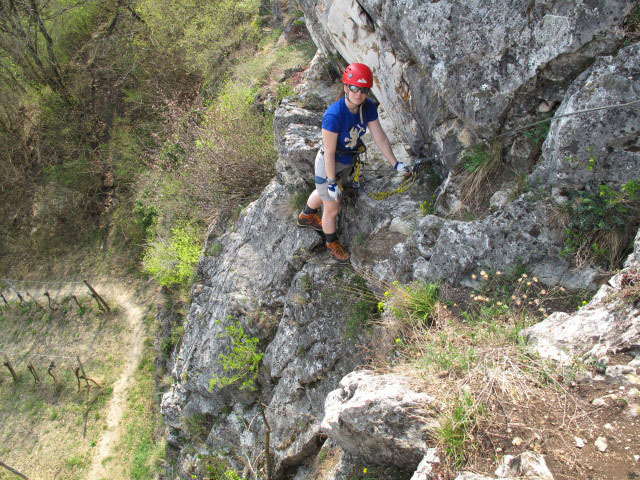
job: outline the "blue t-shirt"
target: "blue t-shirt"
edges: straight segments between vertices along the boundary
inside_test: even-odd
[[[366,131],[366,124],[378,118],[377,108],[374,102],[367,97],[362,107],[363,109],[362,114],[363,122],[360,121],[360,113],[351,113],[346,106],[344,97],[338,100],[328,107],[324,114],[322,121],[322,128],[331,132],[338,133],[337,149],[345,151],[356,150],[359,144],[359,141]],[[349,155],[343,155],[336,153],[336,161],[345,164],[349,164],[353,162],[353,156]]]

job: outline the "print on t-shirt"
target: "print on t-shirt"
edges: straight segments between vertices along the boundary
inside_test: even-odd
[[[358,124],[353,126],[349,133],[349,136],[344,138],[345,146],[349,149],[355,149],[358,145],[358,141],[361,135],[363,135],[366,129],[366,128]]]

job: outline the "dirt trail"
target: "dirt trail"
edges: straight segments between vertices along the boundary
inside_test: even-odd
[[[102,478],[114,478],[108,475],[102,461],[113,454],[113,450],[121,434],[120,422],[126,407],[126,397],[129,385],[133,383],[135,371],[141,357],[144,339],[142,318],[144,313],[142,307],[135,302],[130,292],[115,285],[98,284],[95,288],[107,297],[115,300],[122,311],[125,315],[131,330],[131,334],[127,350],[128,354],[123,372],[114,385],[112,396],[109,403],[107,417],[107,429],[97,446],[97,451],[93,456],[93,460],[87,476],[87,480],[98,480]]]
[[[106,469],[103,461],[114,454],[114,449],[121,435],[121,420],[126,407],[126,398],[129,386],[133,384],[135,371],[140,361],[143,349],[144,335],[143,319],[144,311],[141,305],[134,300],[134,294],[127,287],[108,280],[103,280],[92,285],[96,291],[110,303],[114,302],[125,317],[131,333],[126,346],[126,356],[124,369],[113,386],[113,391],[107,408],[106,429],[97,446],[86,478],[87,480],[114,479],[119,477]],[[47,289],[54,299],[73,294],[81,295],[87,295],[87,288],[80,283],[58,284],[55,289],[50,285],[43,284],[40,288],[18,288],[22,292],[26,291],[34,297],[41,298]],[[9,295],[9,299],[18,299],[13,295]]]

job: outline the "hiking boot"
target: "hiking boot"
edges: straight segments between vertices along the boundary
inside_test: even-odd
[[[340,243],[337,240],[333,242],[327,242],[326,245],[330,255],[341,263],[345,263],[349,261],[350,255]]]
[[[306,214],[303,212],[299,214],[297,221],[297,225],[303,227],[310,227],[317,231],[322,232],[322,226],[321,219],[316,213],[310,214]]]

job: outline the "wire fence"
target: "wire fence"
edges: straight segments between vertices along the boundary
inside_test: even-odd
[[[561,114],[526,124],[512,129],[488,139],[479,141],[473,144],[466,146],[445,154],[438,154],[428,157],[415,158],[421,164],[437,160],[441,161],[449,157],[457,156],[466,150],[470,150],[479,146],[493,143],[497,140],[502,139],[544,123],[549,123],[563,118],[590,113],[597,111],[621,108],[628,107],[634,105],[640,104],[640,99],[636,99],[628,102],[601,106]],[[372,172],[382,170],[378,168],[366,168],[362,170]]]
[[[0,296],[4,302],[6,308],[23,306],[29,308],[29,312],[34,310],[51,313],[60,312],[61,306],[58,300],[60,295],[74,300],[79,312],[84,313],[87,307],[83,305],[75,294],[81,290],[84,295],[94,299],[100,311],[108,313],[112,310],[104,299],[87,280],[77,281],[41,280],[22,280],[7,278],[1,278],[0,285],[8,287],[8,292],[5,297],[6,291],[1,291]],[[89,388],[90,382],[99,385],[85,373],[84,366],[87,361],[96,360],[100,354],[88,355],[78,350],[75,354],[63,354],[50,349],[47,353],[41,353],[28,351],[0,350],[1,363],[9,373],[15,384],[19,383],[20,379],[19,370],[26,369],[32,376],[35,384],[43,383],[38,370],[47,369],[47,373],[53,380],[54,384],[59,384],[54,369],[65,367],[71,368],[77,380],[79,391],[82,379]],[[39,294],[43,297],[41,301],[47,301],[46,306],[39,303],[35,296]],[[47,334],[43,328],[38,334]],[[37,292],[32,288],[24,288],[38,286]],[[57,295],[53,298],[50,291]],[[43,348],[51,348],[43,345]]]

